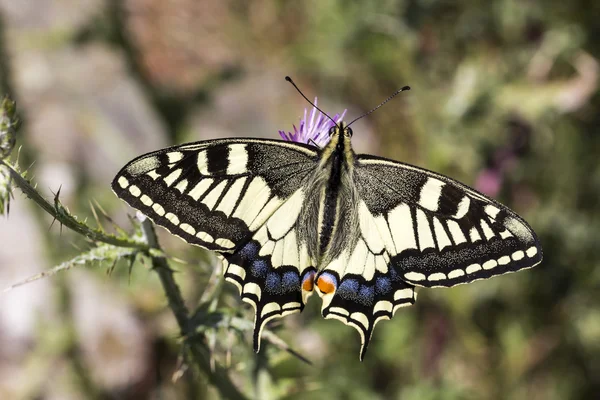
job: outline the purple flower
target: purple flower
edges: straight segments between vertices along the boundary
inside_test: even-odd
[[[331,127],[336,126],[333,122],[319,111],[314,106],[310,114],[310,119],[307,118],[308,111],[305,109],[304,114],[304,118],[300,120],[299,129],[293,124],[294,132],[286,132],[279,129],[279,134],[284,140],[310,144],[315,144],[318,146],[324,146],[328,143],[330,138],[328,133]],[[338,123],[343,119],[347,110],[345,110],[341,115],[336,114],[331,118]],[[317,99],[315,96],[314,104],[317,105]]]

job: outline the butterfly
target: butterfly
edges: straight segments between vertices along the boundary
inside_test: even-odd
[[[542,261],[542,250],[536,235],[527,223],[513,211],[471,188],[444,175],[384,158],[354,153],[351,143],[353,132],[349,126],[335,122],[329,133],[329,142],[321,148],[312,145],[275,140],[246,138],[208,140],[171,147],[143,155],[129,162],[115,177],[112,187],[117,196],[186,242],[217,252],[222,257],[226,279],[238,288],[242,299],[254,307],[254,348],[258,353],[262,331],[267,321],[302,311],[309,297],[315,292],[322,298],[322,317],[337,319],[357,330],[361,338],[360,360],[364,357],[375,326],[380,320],[389,320],[399,308],[415,304],[415,287],[449,287],[535,266]]]

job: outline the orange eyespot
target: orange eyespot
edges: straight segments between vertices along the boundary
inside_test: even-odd
[[[327,294],[334,292],[336,288],[335,282],[332,280],[330,276],[326,275],[321,275],[318,279],[317,281],[317,285],[319,289],[322,293]]]
[[[311,292],[314,288],[314,281],[315,273],[316,272],[312,271],[305,275],[302,284],[302,290]]]

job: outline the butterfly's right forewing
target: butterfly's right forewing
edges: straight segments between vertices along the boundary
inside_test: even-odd
[[[305,179],[316,164],[316,153],[311,147],[276,141],[249,139],[226,139],[205,141],[167,148],[138,157],[126,165],[115,177],[112,187],[118,196],[168,230],[188,242],[219,252],[230,253],[250,239],[254,232],[294,193],[301,187]]]

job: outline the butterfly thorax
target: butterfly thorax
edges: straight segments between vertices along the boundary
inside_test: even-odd
[[[355,155],[351,145],[351,131],[342,125],[332,128],[330,141],[321,151],[320,162],[308,188],[315,196],[307,196],[307,199],[314,199],[314,204],[306,204],[309,212],[316,212],[317,218],[312,225],[316,229],[312,235],[314,246],[308,246],[318,251],[314,256],[318,261],[320,265],[326,265],[328,261],[338,256],[353,238],[353,232],[358,232],[358,224],[355,210],[352,206],[356,198],[356,190],[352,177]]]

